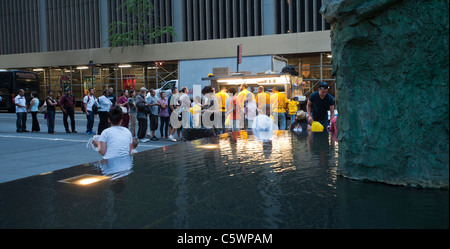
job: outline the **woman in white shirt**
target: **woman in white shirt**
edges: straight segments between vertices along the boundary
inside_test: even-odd
[[[32,117],[32,132],[38,132],[40,131],[40,127],[39,122],[37,117],[39,105],[40,103],[39,98],[39,94],[34,92],[31,94],[32,99],[30,103],[30,110]]]
[[[98,112],[98,116],[99,114],[100,121],[98,125],[98,134],[101,135],[102,131],[108,128],[110,125],[108,121],[108,114],[113,104],[112,104],[111,100],[108,99],[109,94],[110,94],[109,90],[103,90],[103,95],[96,100],[97,103],[99,107]]]

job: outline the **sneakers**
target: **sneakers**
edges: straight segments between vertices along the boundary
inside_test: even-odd
[[[149,140],[154,141],[159,141],[159,139],[155,136],[154,136]]]
[[[176,142],[177,140],[172,136],[174,135],[170,135],[169,138],[170,141]]]
[[[150,141],[149,139],[145,138],[141,139],[140,138],[139,142],[144,143],[146,143]]]

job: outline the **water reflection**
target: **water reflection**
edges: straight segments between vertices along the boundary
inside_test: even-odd
[[[286,131],[274,131],[270,140],[260,139],[256,134],[235,132],[221,138],[208,138],[140,153],[133,157],[111,159],[75,167],[0,185],[0,228],[226,228],[230,229],[237,228],[448,228],[448,191],[410,189],[380,184],[353,181],[336,176],[338,144],[326,133],[316,133],[304,136]],[[82,174],[106,175],[114,179],[93,184],[87,188],[69,184],[58,183],[57,181]],[[214,144],[217,148],[203,148],[204,144]]]
[[[107,176],[114,180],[117,180],[126,176],[133,172],[133,157],[131,156],[125,156],[121,157],[118,157],[107,159],[102,160],[94,165],[100,168],[103,175]]]

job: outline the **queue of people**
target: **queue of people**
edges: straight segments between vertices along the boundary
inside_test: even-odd
[[[111,126],[109,118],[109,111],[116,106],[121,109],[123,117],[120,126],[128,128],[132,136],[137,138],[141,142],[157,141],[161,139],[172,141],[182,140],[181,133],[182,128],[214,128],[215,132],[237,131],[243,129],[251,129],[255,126],[254,122],[258,115],[265,115],[271,118],[278,129],[282,130],[291,129],[305,129],[304,123],[320,122],[324,127],[328,127],[329,123],[327,111],[334,114],[334,99],[328,92],[328,85],[325,81],[319,84],[319,91],[314,93],[309,97],[307,105],[307,112],[299,111],[299,104],[298,99],[289,100],[286,95],[278,91],[277,87],[272,87],[272,95],[267,94],[263,86],[258,87],[258,93],[253,94],[245,83],[241,85],[241,90],[238,94],[236,87],[222,87],[217,94],[212,86],[207,86],[202,89],[203,99],[197,97],[191,104],[188,87],[182,87],[179,92],[177,88],[173,88],[169,97],[164,90],[157,95],[154,89],[149,90],[144,87],[137,92],[133,90],[123,90],[121,96],[117,99],[113,93],[113,89],[104,90],[102,96],[95,98],[94,89],[90,88],[82,103],[82,110],[87,119],[86,134],[95,135],[93,128],[95,116],[99,116],[100,121],[97,128],[98,135]],[[59,105],[63,113],[63,122],[66,133],[76,133],[74,111],[76,100],[69,89],[58,103],[53,96],[53,91],[49,90],[43,106],[48,124],[48,134],[56,134],[54,129],[56,106]],[[27,112],[31,112],[33,123],[32,132],[40,132],[37,114],[43,110],[38,108],[40,104],[38,93],[32,93],[32,99],[28,107],[22,89],[15,99],[17,118],[16,126],[18,132],[29,132],[26,128]],[[287,115],[291,116],[291,123],[287,124]],[[155,134],[159,127],[160,133],[159,139]],[[71,119],[70,127],[67,118]]]

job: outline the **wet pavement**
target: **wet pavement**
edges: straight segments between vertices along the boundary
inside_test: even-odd
[[[91,149],[86,149],[86,144],[92,136],[85,134],[87,120],[84,114],[75,114],[77,134],[67,134],[64,129],[62,113],[56,113],[56,123],[55,128],[56,134],[48,134],[47,131],[46,121],[43,114],[38,114],[41,130],[39,133],[16,133],[16,114],[1,112],[0,115],[0,183],[74,166],[95,161],[101,160],[101,156],[96,152]],[[137,151],[140,152],[157,148],[174,145],[179,142],[173,142],[166,140],[159,141],[151,141],[147,143],[143,143],[138,146]],[[27,125],[27,130],[31,130],[32,124],[32,119],[30,114],[28,114]],[[94,125],[94,130],[96,130],[98,125],[99,119],[97,115]]]

